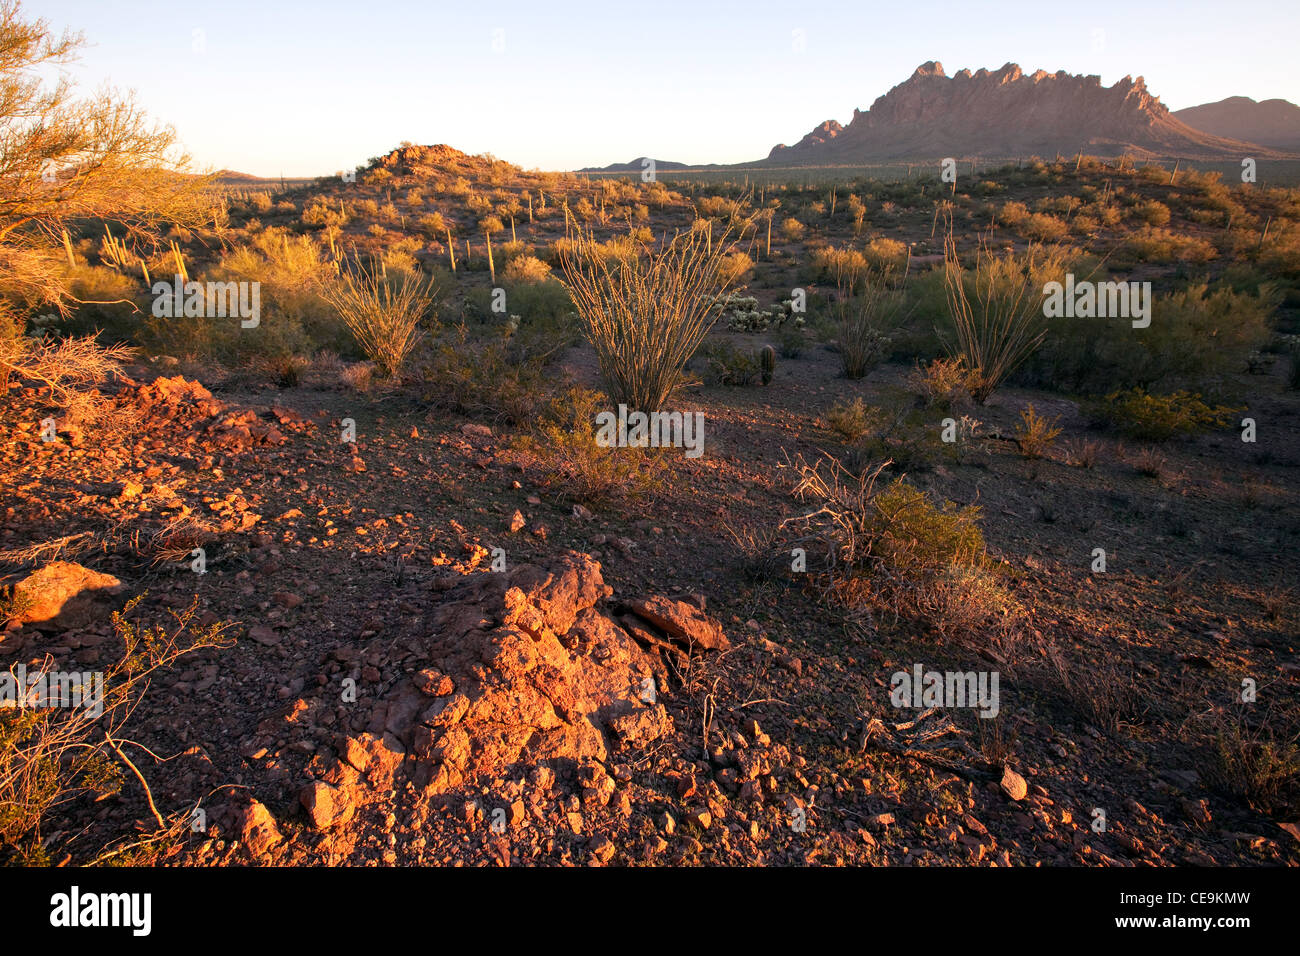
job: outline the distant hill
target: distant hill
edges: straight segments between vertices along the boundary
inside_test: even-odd
[[[1172,115],[1193,128],[1211,134],[1258,144],[1285,152],[1300,152],[1300,107],[1284,99],[1271,99],[1258,102],[1245,96],[1233,96],[1220,101],[1175,111]]]
[[[645,168],[643,164],[647,157],[639,157],[627,163],[617,163],[602,167],[588,167],[578,170],[578,172],[600,173],[607,172],[613,173],[618,172],[640,172]],[[654,159],[655,170],[678,170],[696,168],[684,163]]]
[[[1126,77],[1110,87],[1102,87],[1100,77],[1038,71],[1028,76],[1013,62],[993,72],[963,70],[948,78],[941,64],[933,61],[920,65],[911,77],[879,97],[866,112],[856,110],[847,126],[828,119],[792,146],[777,145],[765,162],[776,165],[826,165],[956,157],[1004,158],[1033,155],[1071,155],[1081,149],[1091,155],[1211,160],[1241,157],[1249,144],[1194,128],[1171,113],[1146,87],[1143,78]],[[1254,154],[1275,157],[1279,152],[1254,149]]]

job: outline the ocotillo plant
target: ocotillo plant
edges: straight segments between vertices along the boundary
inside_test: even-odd
[[[609,257],[594,235],[567,219],[571,240],[559,259],[573,302],[596,352],[606,392],[612,401],[646,413],[660,411],[680,380],[681,370],[697,349],[715,319],[710,306],[725,292],[730,280],[720,266],[735,247],[729,229],[715,245],[707,232],[690,231],[634,256]]]

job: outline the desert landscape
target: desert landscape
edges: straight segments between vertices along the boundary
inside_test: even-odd
[[[112,99],[43,84],[30,70],[72,55],[78,45],[9,0],[0,4],[0,85],[5,115],[0,299],[0,862],[21,867],[484,866],[1292,867],[1300,864],[1300,486],[1300,107],[1239,97],[1172,112],[1138,79],[924,63],[843,125],[834,120],[752,162],[692,166],[673,156],[549,172],[446,144],[400,143],[350,169],[301,179],[206,171],[175,158],[172,134]]]

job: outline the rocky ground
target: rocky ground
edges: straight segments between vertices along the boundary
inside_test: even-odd
[[[839,450],[823,419],[833,400],[858,393],[871,402],[899,389],[905,369],[885,366],[864,385],[837,378],[836,356],[817,350],[782,364],[768,389],[693,388],[682,404],[706,412],[708,455],[670,460],[668,480],[644,498],[601,507],[576,506],[524,463],[503,429],[432,412],[402,391],[363,396],[342,388],[225,389],[134,367],[106,425],[42,442],[40,397],[12,387],[4,440],[0,556],[12,582],[61,560],[105,578],[55,564],[41,593],[80,592],[59,614],[36,606],[2,632],[0,660],[103,667],[121,652],[107,610],[144,593],[135,614],[150,621],[198,602],[202,623],[238,622],[233,647],[203,649],[155,679],[128,728],[158,759],[139,760],[159,808],[168,817],[203,808],[203,827],[154,848],[152,861],[173,864],[935,864],[1038,865],[1296,864],[1300,857],[1295,778],[1284,769],[1266,793],[1227,774],[1224,753],[1281,753],[1297,731],[1297,615],[1296,400],[1271,381],[1253,412],[1268,440],[1245,446],[1230,432],[1169,446],[1156,476],[1134,468],[1131,448],[1088,430],[1076,406],[1059,398],[1008,390],[979,412],[986,436],[974,451],[911,469],[915,482],[956,502],[981,504],[985,537],[1025,615],[986,640],[954,640],[902,620],[845,618],[796,574],[750,574],[736,534],[774,526],[804,507],[791,497],[790,458]],[[153,828],[142,790],[128,779],[119,796],[67,806],[47,834],[57,860],[84,861],[103,845]],[[999,670],[1000,715],[892,708],[889,676],[919,663],[938,670]],[[1003,438],[1028,400],[1060,417],[1069,440],[1098,441],[1096,465],[1076,468],[1062,449],[1031,462]],[[566,363],[576,380],[591,379],[591,356],[574,349]],[[1237,705],[1243,677],[1257,681],[1258,703]],[[1094,547],[1108,549],[1107,573],[1089,572]],[[205,574],[195,573],[193,548],[203,548]]]

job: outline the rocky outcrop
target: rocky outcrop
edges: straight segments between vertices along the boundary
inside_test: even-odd
[[[852,121],[844,127],[829,119],[793,146],[776,146],[767,161],[784,165],[855,163],[959,157],[1013,158],[1018,156],[1072,154],[1081,149],[1091,155],[1201,159],[1232,159],[1264,153],[1246,151],[1246,144],[1193,129],[1173,114],[1148,90],[1142,77],[1126,77],[1108,88],[1101,85],[1100,77],[1039,70],[1028,75],[1012,62],[997,70],[963,70],[948,78],[941,64],[933,61],[920,65],[909,79],[877,99],[867,111],[854,110]]]
[[[449,591],[432,618],[419,667],[392,687],[370,709],[365,731],[348,736],[338,744],[338,758],[304,787],[299,798],[314,828],[325,829],[348,823],[359,806],[400,785],[410,784],[427,799],[457,787],[509,776],[513,770],[547,767],[562,770],[609,760],[616,752],[639,748],[673,731],[672,720],[656,696],[666,691],[669,675],[664,653],[689,654],[728,647],[720,626],[695,605],[660,597],[637,600],[625,616],[636,624],[627,628],[602,606],[612,592],[602,578],[600,565],[588,555],[570,551],[548,569],[524,564],[508,573],[480,573]]]

